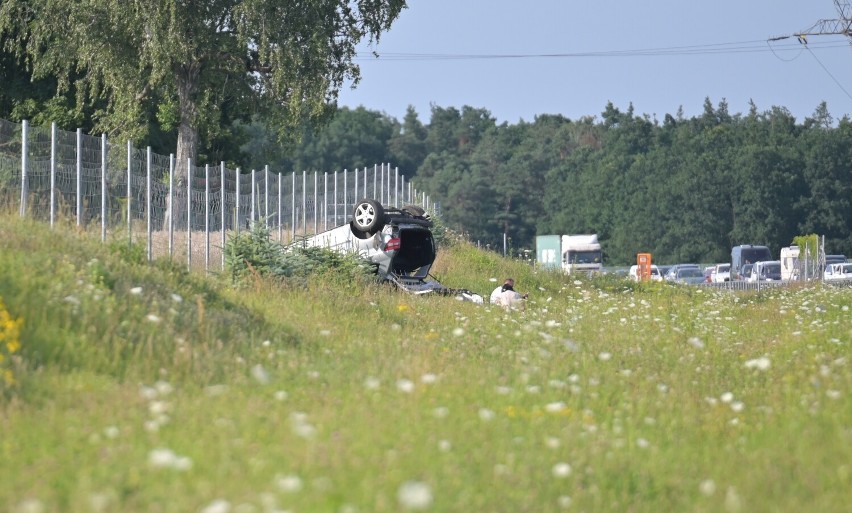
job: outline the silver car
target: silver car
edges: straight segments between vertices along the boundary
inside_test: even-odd
[[[453,289],[444,286],[430,276],[429,272],[437,254],[437,248],[431,229],[433,223],[428,215],[421,207],[411,205],[398,208],[384,207],[374,199],[361,199],[355,206],[349,223],[307,238],[303,244],[312,247],[324,247],[347,253],[356,253],[373,265],[379,280],[392,282],[402,289],[417,294],[433,293],[457,297],[459,299],[482,303],[482,296],[464,289]]]

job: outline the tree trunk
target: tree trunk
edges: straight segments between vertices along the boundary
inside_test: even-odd
[[[179,66],[176,72],[180,120],[177,144],[174,182],[175,186],[174,195],[174,205],[168,204],[164,221],[168,223],[171,217],[174,229],[187,229],[187,203],[189,196],[188,191],[191,175],[188,171],[188,158],[193,166],[197,166],[197,157],[199,136],[196,126],[198,112],[195,96],[199,85],[200,67],[198,63]]]

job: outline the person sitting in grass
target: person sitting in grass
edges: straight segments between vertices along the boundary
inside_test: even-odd
[[[522,294],[514,290],[515,281],[511,278],[507,278],[502,285],[495,288],[490,297],[490,303],[501,306],[508,310],[515,309],[524,309],[524,305],[523,300],[528,299],[528,294]]]

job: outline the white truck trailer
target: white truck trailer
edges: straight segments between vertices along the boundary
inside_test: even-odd
[[[536,255],[538,264],[544,269],[562,269],[566,274],[579,273],[599,273],[602,269],[602,250],[597,234],[583,234],[581,235],[542,235],[536,237]]]

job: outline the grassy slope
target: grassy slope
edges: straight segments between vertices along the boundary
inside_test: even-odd
[[[526,312],[511,313],[440,297],[411,297],[383,287],[336,283],[333,277],[319,277],[306,284],[283,286],[260,282],[236,289],[214,276],[207,279],[163,262],[147,265],[141,251],[118,242],[106,246],[74,233],[3,217],[0,221],[0,296],[13,317],[24,319],[20,351],[2,363],[18,382],[0,397],[0,502],[11,511],[335,511],[394,512],[421,505],[430,511],[844,511],[852,501],[852,369],[852,292],[818,287],[738,294],[657,285],[637,286],[613,279],[584,280],[542,273],[462,244],[442,248],[433,272],[446,284],[488,294],[494,285],[488,278],[516,277],[519,289],[533,293]]]

